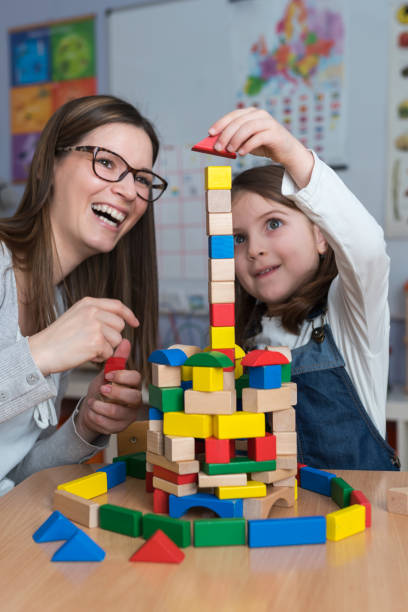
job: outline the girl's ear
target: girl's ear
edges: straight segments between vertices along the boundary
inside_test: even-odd
[[[313,224],[313,230],[314,232],[316,245],[319,255],[322,255],[327,252],[328,244],[322,233],[320,229],[317,225]]]

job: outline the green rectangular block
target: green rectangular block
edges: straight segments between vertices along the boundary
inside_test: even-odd
[[[291,363],[287,363],[289,364],[285,364],[281,365],[282,381],[282,383],[286,383],[291,381]]]
[[[153,407],[162,411],[163,413],[168,412],[178,412],[184,410],[184,389],[180,387],[159,388],[151,384],[149,386],[149,404]]]
[[[235,381],[235,386],[237,400],[242,398],[242,392],[243,388],[245,388],[249,387],[249,376],[248,374],[244,374]]]
[[[246,545],[246,519],[242,518],[230,518],[226,519],[220,518],[214,519],[202,519],[194,521],[194,547],[217,546]]]
[[[146,479],[146,452],[142,451],[140,452],[134,453],[120,456],[113,458],[113,462],[122,461],[126,463],[126,475],[141,479]]]
[[[182,548],[191,545],[191,530],[190,521],[182,520],[160,515],[152,514],[144,514],[142,523],[143,536],[146,540],[158,530],[156,529],[160,529],[178,546]]]
[[[238,456],[233,458],[232,458],[230,463],[203,463],[203,471],[210,475],[241,473],[247,473],[276,470],[276,460],[260,461],[259,462],[249,459],[245,456]]]
[[[354,489],[340,477],[336,477],[331,479],[330,483],[331,487],[331,497],[337,504],[341,509],[350,505],[350,501],[351,493]]]
[[[142,512],[110,504],[105,504],[100,506],[99,511],[99,526],[103,529],[134,537],[138,537],[141,535],[142,527]]]

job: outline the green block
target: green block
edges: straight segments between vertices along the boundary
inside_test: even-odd
[[[235,383],[235,387],[237,398],[237,399],[241,399],[242,397],[242,392],[243,388],[245,388],[249,387],[249,374],[245,374],[240,377],[240,378],[236,379]]]
[[[103,529],[115,532],[134,537],[141,536],[142,520],[143,512],[109,504],[100,505],[99,512],[99,526]]]
[[[178,387],[160,388],[150,384],[149,387],[149,404],[153,407],[162,411],[163,413],[167,412],[184,411],[184,391],[182,387]]]
[[[194,547],[217,546],[246,545],[246,520],[243,518],[229,518],[227,519],[219,518],[207,520],[194,520]]]
[[[249,459],[245,456],[238,456],[233,458],[230,463],[203,463],[203,471],[210,475],[241,473],[247,473],[276,470],[276,460],[260,461],[259,462]]]
[[[341,509],[350,505],[350,499],[351,493],[354,489],[340,477],[336,477],[331,479],[330,483],[331,485],[331,497],[337,504]]]
[[[122,461],[126,462],[126,472],[127,476],[131,476],[136,478],[145,479],[146,477],[146,454],[143,450],[142,452],[140,452],[124,455],[113,458],[113,462]]]
[[[235,365],[230,358],[222,352],[214,350],[195,354],[188,358],[184,363],[185,366],[196,367],[194,366],[203,367],[222,367],[220,368],[231,367]]]
[[[286,383],[291,381],[291,363],[287,363],[289,364],[285,364],[281,365],[282,381],[282,383]]]
[[[143,536],[146,540],[158,530],[156,529],[160,529],[178,546],[183,548],[191,545],[191,529],[189,521],[177,519],[165,516],[147,513],[143,517]]]

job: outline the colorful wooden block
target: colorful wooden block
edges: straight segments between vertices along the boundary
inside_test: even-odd
[[[188,521],[178,519],[174,519],[170,517],[160,516],[153,514],[144,514],[142,524],[143,532],[143,536],[146,540],[158,530],[156,529],[161,529],[176,545],[182,548],[190,546],[191,542],[190,522]]]
[[[280,469],[270,471],[260,472],[251,473],[251,479],[268,484],[275,484],[273,483],[284,481],[296,475],[296,469],[292,470]]]
[[[220,303],[235,302],[235,286],[234,282],[224,281],[219,282],[208,282],[209,294],[209,303]]]
[[[276,448],[277,456],[281,455],[287,455],[294,456],[297,452],[297,436],[296,432],[275,432],[276,442]]]
[[[153,487],[156,489],[160,489],[168,493],[173,495],[180,496],[191,495],[197,492],[198,488],[197,483],[177,484],[164,479],[153,476]]]
[[[185,558],[184,554],[170,538],[162,531],[159,529],[130,557],[129,561],[134,562],[174,563],[180,563]]]
[[[360,491],[353,490],[350,497],[350,505],[360,504],[364,506],[366,510],[365,517],[365,524],[366,528],[371,526],[371,505],[369,501],[365,495]],[[408,497],[408,490],[407,495]]]
[[[336,475],[332,473],[317,469],[305,466],[299,470],[300,480],[300,486],[305,489],[324,495],[331,497],[331,479],[336,477]]]
[[[250,473],[260,471],[274,470],[276,465],[275,460],[257,462],[249,459],[245,456],[237,456],[232,458],[229,463],[203,463],[202,470],[206,473],[211,475],[218,474],[245,473]]]
[[[97,472],[105,472],[107,475],[107,488],[110,489],[120,484],[126,480],[126,462],[118,461],[103,467],[97,470]]]
[[[192,390],[199,392],[222,391],[223,387],[223,372],[222,368],[216,367],[203,367],[195,366],[193,369],[193,383]],[[190,407],[191,409],[191,402]]]
[[[213,435],[213,418],[220,418],[201,414],[188,414],[176,412],[170,412],[164,414],[163,427],[164,435],[169,435],[189,437],[200,438],[206,438]]]
[[[216,350],[219,348],[232,348],[235,344],[235,327],[214,327],[210,326],[210,342],[212,350]]]
[[[179,518],[188,512],[191,508],[203,508],[211,510],[216,513],[219,517],[225,518],[242,517],[243,507],[242,499],[221,500],[213,495],[206,493],[197,493],[193,495],[182,497],[170,496],[169,501],[169,514],[174,518]]]
[[[231,166],[209,166],[205,168],[205,190],[220,189],[226,189],[231,190],[232,178]]]
[[[234,364],[229,367],[224,367],[223,369],[224,373],[226,372],[230,372],[235,373],[235,349],[233,348],[229,348],[221,347],[217,349],[217,352],[221,352],[222,353],[230,359],[232,364]],[[234,382],[235,380],[235,374],[234,376]],[[235,388],[235,383],[234,386]]]
[[[242,393],[243,389],[249,387],[249,375],[245,374],[246,375],[242,375],[238,378],[236,378],[235,383],[235,387],[237,394],[237,398],[240,399],[242,398]]]
[[[281,387],[281,365],[269,365],[267,366],[252,367],[248,368],[249,372],[249,385],[254,388],[261,389],[277,389]]]
[[[145,485],[145,489],[147,493],[152,493],[153,491],[153,471],[150,471],[146,469]]]
[[[326,517],[320,516],[250,520],[248,520],[248,545],[250,548],[295,545],[317,544],[326,542]]]
[[[162,387],[166,388],[171,387],[179,387],[181,384],[181,367],[170,366],[159,364],[152,364],[152,384],[157,387]]]
[[[216,350],[209,350],[209,347],[202,352],[202,353],[194,355],[186,361],[186,365],[196,366],[201,367],[210,367],[227,368],[233,365],[232,361],[229,357],[224,351]]]
[[[153,465],[158,465],[178,474],[185,475],[183,474],[199,473],[199,461],[197,460],[188,461],[170,462],[163,456],[147,452],[146,457],[147,461]]]
[[[105,557],[105,551],[92,540],[89,536],[79,529],[77,529],[73,536],[69,539],[56,551],[51,559],[54,562],[101,562]]]
[[[153,489],[153,510],[155,514],[169,514],[169,493],[160,489]]]
[[[88,500],[63,490],[54,490],[53,505],[53,509],[59,512],[67,518],[89,528],[94,528],[98,526],[99,520],[99,510],[100,504],[92,500]]]
[[[263,483],[249,480],[246,485],[242,486],[225,486],[217,487],[215,492],[216,496],[220,499],[249,498],[265,497],[267,492],[266,485]]]
[[[126,475],[136,478],[144,479],[146,472],[146,453],[143,451],[140,452],[125,455],[121,455],[117,457],[113,458],[113,462],[122,461],[126,463]]]
[[[209,280],[214,281],[234,281],[235,277],[235,264],[234,259],[208,259],[208,276]]]
[[[179,387],[162,388],[149,384],[149,404],[154,407],[160,410],[164,413],[180,411],[183,411],[184,407],[184,393],[183,389]]]
[[[187,381],[183,381],[182,379],[181,386],[185,392],[186,391],[190,389],[192,389],[192,380]]]
[[[270,414],[271,420],[272,432],[292,431],[296,431],[296,413],[294,408],[291,407],[284,410],[275,411]]]
[[[201,352],[202,350],[200,347],[192,345],[175,344],[171,346],[170,345],[169,349],[179,349],[183,351],[188,358],[197,353]],[[183,364],[181,367],[181,375],[182,381],[187,381],[192,380],[192,368]]]
[[[167,436],[164,436],[164,454],[167,459],[172,462],[178,461],[191,460],[195,460],[195,441],[193,437],[181,437]]]
[[[243,410],[246,412],[260,413],[261,412],[265,413],[284,410],[291,407],[291,389],[288,387],[283,387],[272,389],[262,389],[247,387],[242,390],[242,400]]]
[[[214,327],[231,327],[235,325],[235,303],[226,303],[224,304],[210,304],[210,325]]]
[[[198,477],[197,473],[188,474],[180,475],[173,472],[162,467],[155,465],[153,471],[154,476],[174,483],[180,485],[182,484],[197,483]]]
[[[193,146],[191,150],[197,152],[203,153],[235,159],[236,157],[236,153],[228,151],[224,149],[219,150],[214,148],[214,146],[219,138],[219,134],[208,136]]]
[[[153,364],[160,364],[170,366],[181,366],[185,361],[187,357],[185,352],[178,348],[172,348],[170,349],[158,349],[152,352],[149,356],[148,361]]]
[[[206,474],[203,472],[199,472],[198,477],[198,488],[210,488],[222,486],[242,486],[246,485],[247,481],[247,474],[245,473],[232,474],[210,475]]]
[[[56,509],[48,518],[35,532],[32,537],[34,541],[38,543],[47,542],[51,542],[61,540],[66,540],[72,537],[79,529],[67,518],[58,511]]]
[[[253,414],[246,412],[236,412],[235,414],[229,415],[217,415],[213,417],[213,425],[214,431],[213,435],[217,438],[221,439],[230,438],[242,438],[261,437],[265,435],[265,418],[264,414]]]
[[[234,239],[233,235],[215,235],[209,236],[208,243],[208,247],[209,257],[213,259],[234,259]]]
[[[212,520],[200,519],[194,521],[194,547],[220,546],[245,545],[246,541],[246,523],[245,519],[237,518],[223,519]]]
[[[107,492],[107,474],[104,472],[95,472],[95,473],[58,485],[57,490],[64,490],[86,499],[92,499],[92,498],[103,494]]]
[[[259,461],[272,460],[276,459],[276,439],[274,435],[268,432],[264,435],[266,436],[253,438],[248,439],[248,457],[255,461]]]
[[[153,420],[163,420],[163,412],[160,410],[154,407],[149,407],[148,416],[149,414],[149,422]]]
[[[212,415],[223,414],[227,415],[232,414],[236,411],[236,394],[235,390],[230,390],[214,391],[210,393],[202,391],[188,390],[185,393],[185,414],[203,414]]]
[[[222,213],[231,212],[231,191],[222,189],[220,190],[212,190],[206,191],[205,195],[206,201],[206,212],[211,213]]]
[[[164,454],[164,436],[162,432],[151,430],[147,430],[147,451],[157,454],[162,455]]]
[[[141,535],[142,516],[142,512],[110,504],[104,504],[100,506],[99,515],[99,524],[100,528],[133,537],[137,537]]]
[[[408,487],[396,487],[388,489],[387,494],[387,510],[394,513],[408,515]]]
[[[353,488],[346,482],[341,478],[335,477],[330,480],[331,490],[331,497],[337,504],[341,509],[350,505],[350,499]]]
[[[289,364],[283,364],[281,367],[281,377],[282,383],[289,383],[291,380],[291,363],[287,363]]]
[[[365,507],[357,504],[356,505],[348,506],[339,510],[326,515],[327,525],[327,539],[333,541],[338,541],[365,530]]]
[[[235,445],[230,443],[234,440],[223,439],[225,440],[220,440],[214,437],[210,437],[205,440],[205,463],[229,463],[235,455]]]

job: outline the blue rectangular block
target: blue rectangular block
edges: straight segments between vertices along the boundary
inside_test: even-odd
[[[269,366],[249,367],[249,386],[253,388],[264,389],[280,388],[282,380],[281,367],[280,365],[267,365]]]
[[[213,259],[230,259],[234,258],[234,237],[231,235],[216,235],[209,237],[209,257]]]
[[[181,381],[181,386],[183,389],[185,391],[189,389],[192,389],[192,380],[190,381]]]
[[[300,487],[326,496],[331,497],[331,479],[337,476],[332,473],[309,467],[302,467],[300,470]]]
[[[111,464],[97,470],[97,471],[106,472],[107,476],[107,488],[110,489],[126,480],[126,462],[122,461],[118,461]]]
[[[149,420],[163,420],[163,412],[160,410],[154,407],[149,407]]]
[[[313,516],[311,517],[301,517],[277,519],[248,520],[248,547],[266,547],[326,543],[326,516]]]

